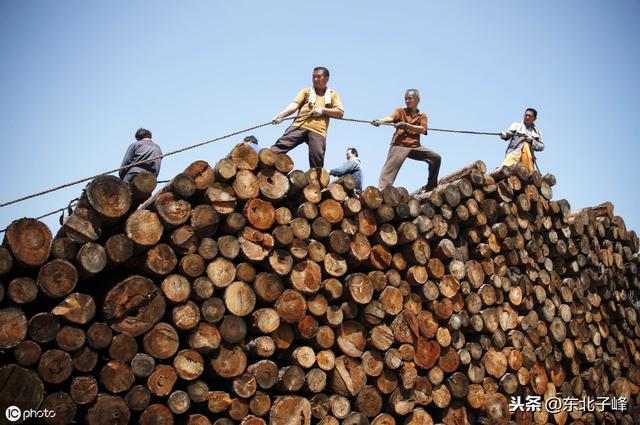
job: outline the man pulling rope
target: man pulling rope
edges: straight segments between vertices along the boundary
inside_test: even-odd
[[[511,166],[521,161],[529,171],[532,172],[537,169],[534,151],[542,151],[544,148],[543,138],[539,129],[534,125],[537,118],[537,111],[532,108],[527,108],[522,122],[512,124],[507,131],[500,133],[500,137],[504,140],[510,141],[506,151],[506,155],[502,166]]]
[[[427,183],[423,189],[429,191],[436,187],[441,163],[441,156],[429,148],[420,145],[420,135],[428,133],[428,118],[426,114],[420,112],[417,107],[420,101],[419,91],[415,89],[408,89],[405,94],[406,108],[397,108],[391,115],[371,122],[375,126],[386,123],[393,123],[396,128],[386,160],[380,175],[378,187],[382,189],[393,184],[400,169],[406,158],[427,162],[429,166],[429,175]]]
[[[342,118],[344,114],[342,103],[336,91],[328,88],[329,70],[324,67],[315,67],[312,74],[313,87],[300,90],[293,102],[289,105],[272,120],[273,124],[279,124],[286,117],[298,110],[298,115],[291,125],[270,149],[275,153],[286,153],[305,142],[309,148],[309,167],[323,167],[326,148],[327,131],[330,118]]]

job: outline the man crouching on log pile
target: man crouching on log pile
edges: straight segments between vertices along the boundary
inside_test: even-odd
[[[513,123],[507,131],[501,132],[500,137],[504,140],[511,140],[506,151],[506,156],[502,166],[510,166],[522,162],[529,171],[533,172],[536,167],[534,151],[542,151],[544,148],[543,138],[539,129],[534,125],[537,118],[537,111],[532,108],[528,108],[525,112],[523,121],[518,123]]]
[[[441,156],[430,149],[420,145],[420,134],[427,134],[428,128],[428,118],[426,114],[420,112],[417,107],[420,101],[419,91],[415,89],[408,89],[405,94],[406,108],[397,108],[391,115],[381,119],[374,120],[372,124],[377,127],[382,123],[394,123],[396,130],[393,136],[387,158],[380,175],[378,187],[382,190],[393,183],[402,165],[407,157],[415,160],[427,162],[429,166],[429,175],[427,183],[422,189],[428,191],[434,189],[437,185],[439,171],[441,163]]]
[[[309,146],[309,167],[323,167],[326,148],[326,140],[329,118],[343,118],[344,110],[340,99],[336,91],[327,87],[329,79],[329,70],[324,67],[315,67],[312,76],[313,87],[300,90],[294,101],[290,104],[272,120],[272,124],[279,124],[285,118],[297,110],[298,115],[291,125],[271,148],[274,153],[287,153],[303,142]]]
[[[121,167],[149,159],[158,156],[162,155],[161,148],[151,140],[152,134],[148,129],[141,128],[136,131],[135,136],[136,142],[132,143],[128,148],[123,159]],[[161,164],[161,159],[158,159],[126,169],[119,171],[120,178],[127,184],[132,180],[135,175],[143,171],[147,171],[153,174],[157,177],[159,173]]]
[[[346,150],[346,161],[340,166],[329,171],[331,176],[340,177],[349,174],[353,176],[355,180],[355,189],[356,193],[360,193],[362,190],[362,165],[358,155],[357,149],[351,147]]]

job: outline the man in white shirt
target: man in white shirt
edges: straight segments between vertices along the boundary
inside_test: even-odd
[[[525,112],[524,117],[522,122],[512,124],[507,131],[501,132],[500,137],[504,140],[510,140],[509,144],[507,148],[503,166],[511,166],[521,161],[529,171],[533,172],[536,168],[534,151],[542,151],[544,148],[543,138],[539,129],[534,125],[537,117],[537,111],[532,108],[528,108]]]

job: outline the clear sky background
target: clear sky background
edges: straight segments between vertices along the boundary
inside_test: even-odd
[[[347,117],[370,119],[385,116],[403,104],[404,89],[417,88],[422,92],[421,110],[428,113],[431,126],[486,131],[503,131],[530,106],[539,109],[538,124],[545,138],[546,150],[538,155],[540,168],[557,176],[553,197],[569,199],[573,210],[611,200],[629,228],[640,230],[638,191],[640,150],[636,133],[640,52],[639,1],[585,0],[523,2],[507,1],[406,2],[342,1],[306,2],[137,1],[0,1],[0,202],[117,167],[138,126],[149,128],[164,152],[267,121],[285,107],[301,88],[311,86],[311,68],[321,65],[331,69],[330,86],[340,93]],[[333,120],[329,128],[326,169],[341,164],[347,146],[357,147],[365,168],[365,185],[376,185],[393,130]],[[503,160],[505,143],[496,137],[432,133],[421,141],[443,155],[441,177],[479,158],[493,169]],[[12,206],[0,208],[0,229],[19,217],[34,217],[63,206],[80,194],[81,185]],[[159,178],[168,180],[194,161],[202,158],[213,164],[242,139],[238,137],[164,159]],[[407,160],[395,183],[412,190],[426,182],[427,169],[425,164]],[[285,123],[255,131],[262,147],[270,146],[286,129]],[[303,145],[292,152],[297,168],[307,169],[307,148]],[[57,217],[44,220],[56,231]]]

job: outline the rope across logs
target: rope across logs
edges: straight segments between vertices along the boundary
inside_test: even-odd
[[[124,166],[106,171],[92,176],[76,180],[48,189],[1,203],[0,208],[4,207],[47,194],[91,180],[103,175],[111,174],[160,159],[215,142],[273,124],[270,122],[266,122],[260,124],[236,131],[198,143],[191,145],[160,155],[156,156]],[[434,128],[428,128],[433,131],[465,134],[484,135],[499,135],[500,133],[485,132]],[[372,121],[349,118],[341,118],[342,121],[372,124]],[[282,121],[293,120],[299,117],[305,117],[305,115],[299,115],[297,116],[287,117]],[[64,209],[59,209],[39,218],[54,214]],[[391,123],[381,123],[381,125],[394,125]],[[3,229],[1,233],[7,229]]]
[[[465,130],[450,129],[438,128],[433,128],[429,127],[428,131],[444,132],[451,133],[467,134],[478,135],[485,135],[498,136],[501,134],[498,132],[488,132]],[[350,122],[362,123],[373,124],[373,121],[359,119],[347,118],[342,118],[339,120]],[[394,126],[394,123],[380,123],[380,125],[389,126]]]

